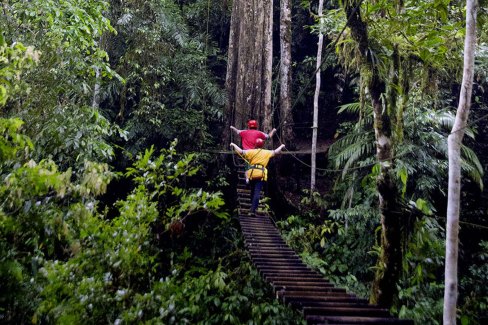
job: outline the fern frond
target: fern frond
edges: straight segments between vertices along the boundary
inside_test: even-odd
[[[374,153],[375,146],[374,142],[367,142],[363,144],[359,144],[360,146],[359,150],[353,151],[349,157],[344,165],[342,173],[342,177],[344,180],[344,178],[347,174],[350,168],[362,158],[364,159],[364,156],[371,155],[375,154]]]
[[[359,158],[366,156],[369,154],[373,154],[375,146],[372,137],[371,138],[372,132],[362,136],[356,134],[349,136],[343,138],[344,141],[337,147],[338,151],[332,156],[335,163],[336,168],[340,168],[342,166],[349,168],[352,164],[359,160]]]
[[[368,114],[361,119],[361,120],[356,123],[356,129],[359,130],[370,130],[373,128],[374,118],[372,113],[370,114]]]
[[[350,133],[339,139],[329,147],[329,156],[334,157],[347,148],[347,147],[357,143],[366,139],[369,141],[373,142],[374,140],[372,136],[374,132],[366,132]]]

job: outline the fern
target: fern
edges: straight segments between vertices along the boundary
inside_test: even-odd
[[[346,163],[348,168],[354,163],[358,161],[359,159],[371,154],[374,149],[374,141],[372,136],[372,132],[367,132],[360,134],[351,134],[347,135],[336,142],[330,147],[329,151],[330,157],[334,160],[336,168],[344,167],[345,169]]]

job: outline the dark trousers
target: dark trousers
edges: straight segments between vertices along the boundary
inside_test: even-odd
[[[264,181],[260,180],[252,180],[250,181],[251,189],[251,207],[250,211],[251,213],[255,213],[259,203],[260,195],[262,189],[264,184]]]

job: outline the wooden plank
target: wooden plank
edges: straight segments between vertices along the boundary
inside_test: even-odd
[[[400,319],[392,317],[372,317],[350,316],[309,316],[305,319],[312,324],[397,324],[414,325],[414,322],[412,320],[408,320]]]
[[[304,307],[303,310],[305,317],[320,316],[350,316],[373,317],[390,317],[389,311],[387,309],[371,307],[356,307]]]
[[[291,280],[284,280],[278,281],[280,280],[272,281],[271,285],[275,286],[285,286],[290,285],[311,286],[327,286],[331,287],[335,286],[331,283],[321,279],[315,279],[311,278],[313,279],[300,279],[295,281]]]
[[[281,291],[281,292],[285,293],[289,291],[294,292],[300,291],[304,291],[316,293],[321,292],[346,292],[346,289],[342,288],[339,288],[331,286],[323,285],[325,286],[317,285],[309,285],[311,286],[303,285],[294,285],[296,286],[288,285],[278,285],[272,284],[273,288],[277,291]]]
[[[348,293],[344,290],[343,292],[336,292],[332,291],[326,292],[322,292],[316,293],[318,292],[298,291],[283,291],[277,292],[279,297],[283,297],[308,298],[315,298],[319,299],[323,297],[356,297],[352,294]]]

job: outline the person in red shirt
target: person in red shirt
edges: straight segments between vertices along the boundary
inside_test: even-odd
[[[261,131],[257,130],[258,124],[256,120],[249,120],[247,124],[248,124],[248,130],[240,130],[234,127],[235,126],[230,126],[231,130],[233,130],[236,134],[240,136],[242,141],[242,149],[247,150],[253,149],[257,139],[262,139],[263,141],[267,139],[272,137],[276,131],[275,127],[269,134],[267,134]]]

